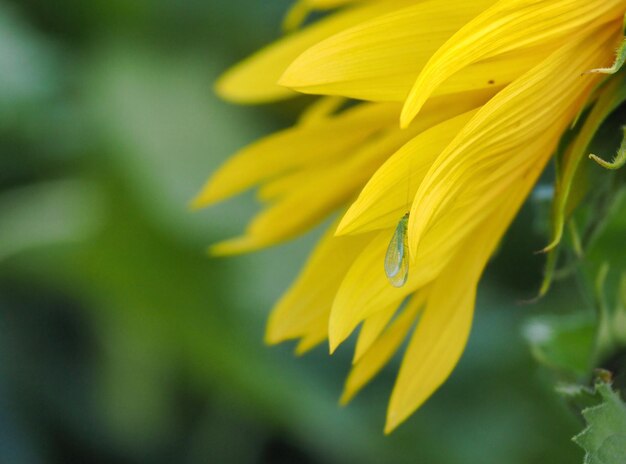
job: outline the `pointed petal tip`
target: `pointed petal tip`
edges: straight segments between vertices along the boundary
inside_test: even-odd
[[[211,257],[218,257],[227,256],[227,254],[222,252],[222,242],[221,242],[209,246],[206,250],[206,253]]]
[[[228,256],[229,254],[227,250],[227,241],[223,241],[225,242],[219,242],[215,244],[209,246],[206,251],[209,255],[213,257],[217,257]]]
[[[388,419],[384,427],[384,428],[383,432],[385,436],[389,436],[395,429],[396,426],[391,424]]]
[[[214,257],[222,257],[238,255],[248,252],[253,251],[257,248],[257,244],[248,236],[241,236],[231,239],[225,240],[209,246],[208,251],[209,254]]]
[[[399,122],[401,130],[402,129],[407,129],[411,123],[414,118],[414,115],[408,112],[403,109],[400,118],[400,122]]]
[[[330,319],[328,333],[329,348],[329,352],[332,356],[337,349],[348,337],[351,333],[345,333],[340,331],[337,327],[337,322],[333,321],[332,314]]]
[[[400,129],[407,129],[421,110],[423,103],[419,102],[416,106],[416,102],[411,100],[411,96],[409,96],[405,102],[402,108],[400,116]]]
[[[227,99],[227,86],[225,85],[227,72],[220,75],[213,84],[213,91],[219,98]]]
[[[354,367],[363,357],[367,351],[367,350],[362,349],[360,350],[355,350],[351,363]]]
[[[285,69],[276,82],[277,86],[284,89],[289,89],[293,95],[298,95],[306,92],[306,88],[311,86],[309,80],[310,74],[305,63],[304,67],[298,58]]]
[[[265,345],[272,346],[276,345],[283,341],[283,339],[276,333],[277,331],[272,327],[271,326],[271,322],[270,322],[267,327],[264,336],[263,341]]]
[[[329,355],[333,355],[341,344],[347,337],[340,335],[337,330],[333,330],[330,326],[328,336],[329,336],[328,340],[329,344]]]
[[[284,17],[281,26],[284,33],[288,34],[293,32],[300,28],[307,18],[310,13],[315,10],[313,9],[306,0],[299,0],[293,5]]]
[[[260,89],[252,83],[248,85],[240,73],[238,65],[227,71],[219,77],[213,86],[213,91],[220,99],[233,104],[253,106],[251,105],[259,105],[290,99],[298,94],[289,90],[286,87],[276,82],[274,87],[268,89],[267,84]]]
[[[309,335],[302,335],[298,344],[294,352],[295,356],[301,356],[308,353],[319,346],[325,340],[317,337],[311,337],[309,333]]]
[[[407,128],[422,110],[422,109],[431,96],[431,93],[421,86],[418,81],[408,94],[401,111],[400,122],[401,129]]]
[[[312,349],[312,347],[306,346],[301,343],[299,343],[294,350],[294,355],[298,357],[302,357]]]
[[[345,388],[339,400],[339,406],[344,407],[346,407],[354,397],[354,393],[351,393],[346,389]]]
[[[264,103],[250,93],[248,89],[244,88],[239,81],[240,80],[237,75],[237,65],[220,75],[213,85],[213,91],[220,99],[230,103],[242,105],[250,105]]]
[[[345,215],[344,215],[336,229],[334,233],[336,237],[348,235],[352,232],[351,224],[349,220],[346,220],[347,216]]]
[[[187,207],[190,211],[195,212],[210,206],[214,204],[214,201],[206,197],[202,191],[201,193],[194,198],[188,202]]]
[[[246,103],[246,99],[242,97],[242,93],[237,91],[237,86],[233,85],[231,77],[232,71],[228,70],[220,75],[213,85],[213,92],[221,99],[228,102],[238,104]]]
[[[339,345],[339,343],[337,343],[329,339],[329,355],[333,355],[337,349]]]
[[[216,181],[215,175],[209,179],[197,194],[193,197],[189,203],[189,208],[194,211],[212,206],[226,199],[232,195],[219,186],[219,179]]]
[[[298,87],[298,79],[293,77],[292,73],[290,71],[291,67],[289,67],[280,77],[277,82],[278,86],[294,90]]]
[[[201,209],[203,209],[203,205],[201,201],[200,202],[198,198],[193,198],[192,200],[188,201],[187,206],[187,210],[191,212],[196,212]]]
[[[306,78],[309,74],[306,65],[304,67],[301,65],[302,55],[300,55],[288,64],[283,70],[276,82],[277,85],[283,87],[292,89],[301,86],[306,85]]]
[[[404,422],[408,416],[399,414],[395,409],[393,410],[389,409],[387,413],[386,421],[384,429],[384,434],[389,435],[396,430],[398,426]]]

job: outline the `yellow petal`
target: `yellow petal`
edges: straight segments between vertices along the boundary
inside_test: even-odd
[[[550,138],[542,137],[537,139],[522,149],[518,150],[515,156],[503,164],[498,158],[485,162],[471,173],[475,183],[457,191],[454,187],[440,187],[439,190],[448,190],[451,199],[445,208],[441,206],[434,209],[440,214],[430,222],[432,228],[425,231],[423,238],[413,242],[409,239],[412,261],[419,262],[422,254],[421,247],[431,248],[432,244],[428,239],[431,231],[439,228],[438,222],[443,222],[451,230],[456,231],[456,235],[465,235],[482,219],[500,206],[501,198],[510,188],[510,184],[514,179],[524,176],[528,169],[534,166],[538,166],[542,169],[558,144],[558,138],[554,136]],[[463,186],[465,181],[459,177],[447,178],[444,182],[455,182]],[[425,221],[430,213],[429,204],[423,201]],[[414,203],[410,214],[420,214],[421,210]],[[409,218],[409,238],[412,231],[421,232],[421,229],[411,229],[411,218]],[[418,218],[413,222],[421,227],[422,218]]]
[[[305,0],[310,6],[312,8],[319,10],[326,10],[340,7],[348,5],[354,3],[361,3],[379,1],[387,1],[385,0]],[[422,0],[415,0],[420,1]]]
[[[520,165],[526,160],[545,163],[565,129],[578,112],[597,80],[581,75],[584,70],[608,58],[617,29],[612,27],[598,30],[561,48],[542,63],[508,86],[483,107],[436,160],[420,186],[413,202],[408,231],[411,256],[415,258],[421,237],[430,226],[445,214],[451,214],[454,202],[463,201],[470,204],[485,193],[486,185],[498,186],[497,177],[501,176],[501,182],[507,182],[504,172],[524,172]],[[456,227],[463,227],[460,221]]]
[[[417,256],[409,268],[408,280],[403,287],[397,288],[389,284],[385,274],[383,265],[388,245],[393,233],[393,229],[386,230],[377,235],[356,259],[339,287],[331,311],[329,329],[329,340],[332,351],[352,333],[359,323],[393,304],[399,305],[404,298],[435,279],[452,258],[469,235],[479,226],[506,200],[508,191],[515,182],[508,181],[499,188],[490,189],[471,203],[471,207],[461,206],[435,224],[425,235]],[[528,174],[528,169],[518,176],[528,182],[533,182],[542,166],[533,166],[534,178]]]
[[[318,170],[273,204],[261,212],[249,223],[244,236],[222,242],[212,247],[212,252],[221,255],[243,253],[285,241],[305,232],[319,223],[332,212],[348,202],[382,163],[388,157],[414,135],[414,131],[393,129],[372,140],[347,160],[330,165],[326,169]]]
[[[396,352],[406,337],[418,314],[424,302],[423,295],[419,294],[411,298],[407,306],[393,322],[373,344],[369,350],[365,352],[362,358],[353,366],[344,386],[344,390],[340,400],[341,404],[346,404],[386,365]]]
[[[398,288],[391,285],[387,279],[383,265],[388,245],[393,233],[393,229],[389,229],[378,234],[354,261],[342,282],[338,290],[332,306],[329,323],[329,339],[331,354],[352,333],[361,322],[390,307],[399,305],[408,296],[435,278],[451,256],[455,243],[447,242],[435,253],[435,247],[429,248],[431,253],[420,260],[421,266],[409,269],[408,279],[404,286]]]
[[[250,251],[292,238],[306,231],[317,224],[330,213],[353,198],[384,161],[416,135],[438,123],[485,102],[491,92],[479,91],[456,96],[445,96],[432,99],[423,112],[407,130],[401,130],[394,124],[388,129],[368,138],[357,151],[344,155],[344,159],[311,168],[309,175],[296,173],[283,180],[279,180],[270,188],[262,191],[262,197],[278,200],[255,217],[249,225],[244,236],[215,245],[211,250],[216,254],[232,254]],[[265,164],[252,171],[247,166],[245,171],[235,169],[235,161],[228,163],[226,167],[214,176],[220,179],[211,181],[198,201],[212,199],[217,189],[233,188],[237,178],[250,180],[250,175],[258,176],[270,169]],[[275,157],[281,157],[283,165],[305,160],[312,147],[320,146],[309,139],[306,148],[301,139],[296,139],[301,150],[288,151],[288,156],[266,150]],[[321,123],[300,129],[310,131],[320,129]],[[385,108],[395,104],[375,104]],[[225,178],[230,178],[231,184],[226,183]]]
[[[298,0],[289,10],[283,21],[283,30],[290,32],[300,27],[311,13],[317,10],[327,10],[365,1],[376,1],[374,0]]]
[[[366,234],[356,237],[335,237],[333,233],[336,223],[331,225],[312,253],[303,269],[298,277],[288,290],[275,305],[268,322],[266,334],[266,342],[272,344],[294,338],[302,337],[316,330],[311,330],[312,325],[316,327],[316,321],[322,321],[323,329],[327,333],[328,319],[330,310],[336,291],[353,260],[374,236]]]
[[[411,3],[411,0],[387,0],[383,2],[372,2],[334,14],[302,30],[289,35],[239,63],[225,73],[218,81],[216,85],[216,91],[222,98],[239,103],[260,103],[287,98],[296,94],[292,91],[277,84],[279,78],[286,68],[295,58],[309,47],[330,36],[354,25]]]
[[[467,113],[487,102],[493,95],[494,89],[437,97],[430,100],[420,115],[409,128],[415,130],[418,135],[403,146],[375,173],[341,222],[337,234],[359,233],[363,231],[395,227],[399,218],[405,214],[420,182],[424,174],[423,170],[431,165],[434,158],[447,144],[470,117]]]
[[[455,272],[448,272],[434,285],[433,292],[424,311],[409,345],[389,404],[385,433],[389,433],[421,405],[447,378],[463,352],[470,331],[474,306],[476,277],[468,274],[468,268],[463,268],[454,263]],[[450,277],[444,282],[443,277]]]
[[[467,24],[451,38],[433,55],[419,75],[408,96],[401,116],[401,126],[407,126],[436,88],[448,78],[471,64],[519,49],[545,46],[551,49],[561,43],[567,43],[580,34],[624,16],[624,7],[623,0],[557,0],[552,1],[502,0]]]
[[[489,258],[509,224],[517,212],[541,171],[539,167],[533,167],[524,178],[513,181],[503,203],[475,232],[467,236],[464,246],[442,272],[429,290],[428,301],[405,353],[389,404],[385,432],[389,433],[413,413],[448,377],[457,363],[464,349],[470,331],[474,307],[476,287],[481,274]]]
[[[303,111],[298,120],[298,125],[311,125],[327,121],[331,116],[334,113],[342,106],[346,103],[347,99],[341,97],[329,96],[325,96],[319,98]]]
[[[319,175],[322,176],[330,169],[332,169],[332,162],[319,165],[314,168],[302,169],[277,177],[261,185],[257,191],[256,198],[264,202],[277,202],[298,190],[315,176]]]
[[[385,329],[390,321],[398,310],[398,306],[395,304],[378,312],[366,320],[364,322],[359,332],[352,363],[355,365],[377,340],[379,336]]]
[[[341,95],[362,99],[386,101],[401,101],[405,98],[420,70],[435,51],[465,23],[496,1],[494,0],[454,0],[443,2],[439,0],[428,0],[360,24],[313,46],[297,58],[284,73],[280,80],[280,84],[302,92]],[[485,86],[491,77],[487,77],[483,79]]]
[[[395,104],[363,104],[342,113],[334,117],[325,119],[315,124],[304,124],[273,134],[258,141],[245,148],[227,160],[225,164],[211,177],[193,203],[196,208],[207,206],[239,193],[267,179],[311,163],[319,163],[333,159],[356,147],[374,133],[393,124],[399,111],[399,106]]]
[[[327,338],[327,318],[321,317],[309,325],[307,332],[302,337],[296,346],[295,353],[297,356],[301,356],[305,354],[323,343]]]
[[[411,203],[423,178],[435,159],[476,112],[471,111],[439,124],[418,135],[406,144],[386,161],[371,178],[356,200],[351,206],[338,227],[337,234],[350,234],[394,227],[398,221],[410,208]]]

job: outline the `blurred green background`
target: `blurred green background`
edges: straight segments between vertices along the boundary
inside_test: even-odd
[[[21,0],[0,2],[0,462],[10,464],[51,463],[495,463],[517,464],[582,462],[582,453],[570,440],[583,426],[554,393],[552,375],[537,367],[522,336],[522,322],[537,312],[581,306],[581,298],[565,286],[537,306],[518,303],[533,296],[540,281],[542,258],[533,254],[545,241],[534,218],[546,207],[539,202],[528,203],[489,269],[480,289],[476,321],[468,350],[450,380],[409,422],[388,438],[382,434],[386,404],[397,367],[397,360],[346,409],[336,405],[351,359],[348,345],[330,359],[324,346],[299,359],[292,354],[293,346],[264,347],[264,321],[274,301],[294,278],[320,231],[274,249],[237,258],[213,259],[205,254],[206,245],[239,232],[257,207],[250,194],[200,213],[189,213],[187,204],[209,175],[233,151],[263,134],[290,124],[300,103],[290,102],[262,107],[234,107],[216,99],[211,83],[228,66],[277,37],[288,0],[133,0]]]

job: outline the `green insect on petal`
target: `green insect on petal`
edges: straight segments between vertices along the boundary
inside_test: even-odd
[[[388,247],[384,263],[385,273],[391,284],[395,287],[401,287],[406,283],[408,276],[408,238],[407,234],[409,213],[407,213],[399,222]]]

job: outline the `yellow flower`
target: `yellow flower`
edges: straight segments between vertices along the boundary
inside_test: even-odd
[[[408,336],[409,341],[390,401],[385,431],[391,431],[417,409],[447,378],[461,356],[470,331],[477,285],[487,261],[572,122],[591,103],[603,76],[590,70],[610,66],[622,34],[626,0],[300,0],[286,19],[286,29],[298,28],[310,10],[336,8],[320,20],[290,34],[229,70],[217,84],[217,93],[234,102],[257,103],[292,97],[298,93],[321,95],[293,127],[264,138],[234,155],[209,181],[193,204],[203,207],[256,186],[265,209],[252,220],[243,236],[213,246],[215,254],[236,254],[283,242],[310,229],[336,210],[342,212],[318,244],[299,277],[273,309],[265,337],[270,344],[297,338],[299,354],[329,339],[331,353],[360,325],[353,366],[341,401],[348,402],[394,355]],[[398,288],[389,283],[384,266],[387,249],[399,222],[408,214],[407,239],[398,241],[397,259],[408,262],[408,280]]]

